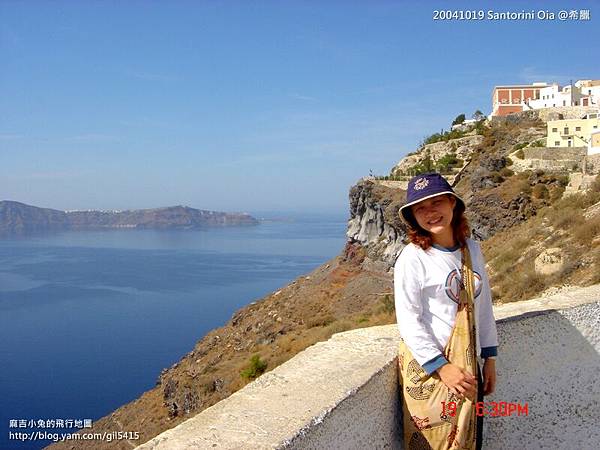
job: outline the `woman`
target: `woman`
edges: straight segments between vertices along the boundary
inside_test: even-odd
[[[482,415],[476,413],[476,402],[482,402],[484,396],[495,391],[496,378],[495,361],[498,343],[490,290],[484,259],[478,244],[470,238],[470,231],[464,214],[465,204],[438,172],[416,176],[408,184],[406,204],[400,208],[400,216],[408,226],[408,234],[411,242],[403,249],[394,266],[394,283],[396,314],[401,338],[399,349],[399,370],[402,389],[404,425],[404,449],[481,449]],[[478,356],[483,359],[483,380],[480,372]]]

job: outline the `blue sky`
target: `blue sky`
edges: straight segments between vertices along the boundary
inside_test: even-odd
[[[271,210],[347,213],[349,188],[367,173],[385,174],[426,136],[447,126],[462,111],[469,116],[477,109],[489,114],[493,85],[540,81],[568,83],[569,79],[600,78],[600,4],[582,1],[422,2],[380,1],[11,1],[1,0],[0,9],[0,198],[60,209],[95,208],[142,208],[182,204],[203,209],[249,212]],[[456,10],[531,11],[590,10],[590,21],[433,21],[433,10],[450,6]]]

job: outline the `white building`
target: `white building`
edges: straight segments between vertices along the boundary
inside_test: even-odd
[[[553,107],[574,106],[579,106],[581,98],[580,90],[575,86],[568,85],[561,88],[556,82],[551,85],[540,89],[539,99],[534,99],[529,101],[528,104],[531,109],[537,109]]]
[[[529,100],[527,103],[530,109],[534,109],[571,106],[592,106],[600,104],[600,80],[579,80],[572,85],[562,86],[556,83],[540,89],[539,98]]]
[[[579,89],[581,97],[581,106],[587,106],[600,105],[600,80],[578,80],[574,85]]]

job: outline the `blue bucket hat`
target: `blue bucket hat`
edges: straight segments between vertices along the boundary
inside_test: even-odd
[[[464,201],[456,194],[446,179],[442,177],[439,173],[428,173],[415,176],[409,181],[407,191],[407,202],[399,210],[400,216],[406,223],[414,227],[415,220],[410,207],[411,206],[423,200],[443,194],[451,194],[462,204],[463,210],[465,205]]]

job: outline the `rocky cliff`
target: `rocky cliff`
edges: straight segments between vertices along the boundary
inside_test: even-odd
[[[406,230],[398,214],[398,210],[405,200],[405,191],[387,186],[373,179],[363,178],[350,189],[349,199],[350,203],[350,215],[347,232],[348,242],[347,251],[358,245],[366,250],[366,257],[362,264],[364,268],[372,267],[384,271],[388,271],[394,263],[397,256],[403,247],[406,236]]]
[[[228,213],[202,210],[181,206],[163,208],[120,211],[72,211],[68,212],[45,208],[41,208],[12,201],[0,201],[0,235],[4,235],[71,230],[121,229],[125,228],[140,229],[193,229],[212,226],[247,225],[256,225],[259,221],[245,213]]]

